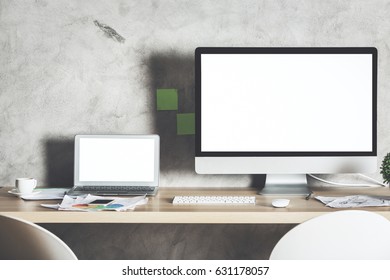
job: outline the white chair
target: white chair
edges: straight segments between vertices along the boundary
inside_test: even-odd
[[[0,259],[5,260],[77,260],[76,256],[70,248],[60,239],[55,235],[42,227],[30,222],[19,219],[0,215]]]
[[[371,260],[390,259],[390,221],[378,214],[371,212],[359,210],[341,210],[316,217],[298,225],[285,234],[275,246],[270,256],[271,260],[359,260]]]

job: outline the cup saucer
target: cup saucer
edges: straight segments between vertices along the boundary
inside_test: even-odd
[[[36,190],[32,191],[34,192],[28,193],[20,193],[15,189],[13,189],[7,192],[9,193],[16,196],[25,196],[29,195],[27,196],[35,195],[41,192],[42,191]]]

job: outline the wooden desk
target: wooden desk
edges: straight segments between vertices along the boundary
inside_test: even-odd
[[[40,203],[53,203],[57,201],[25,201],[6,192],[12,188],[0,188],[0,214],[22,218],[35,223],[106,223],[169,224],[296,224],[325,213],[338,210],[326,207],[320,202],[313,198],[307,200],[303,197],[287,197],[292,200],[287,208],[276,209],[271,206],[271,200],[275,197],[257,195],[255,189],[245,188],[229,188],[219,189],[167,188],[161,187],[156,197],[151,197],[147,205],[137,207],[135,211],[123,212],[83,212],[57,211],[41,207]],[[256,205],[252,206],[178,206],[170,203],[175,195],[256,195]],[[390,196],[389,188],[373,188],[361,189],[351,188],[347,189],[325,188],[313,189],[314,195],[335,196],[341,196],[359,194]],[[363,209],[377,212],[390,220],[390,207],[372,207]]]

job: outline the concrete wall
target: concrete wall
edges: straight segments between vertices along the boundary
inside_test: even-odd
[[[202,176],[194,174],[194,136],[176,136],[175,115],[170,112],[156,112],[155,107],[155,89],[161,87],[179,88],[180,97],[179,112],[194,112],[194,100],[193,54],[196,46],[376,46],[379,52],[378,144],[380,159],[390,150],[389,143],[390,134],[386,128],[390,122],[390,115],[386,113],[386,107],[389,103],[388,91],[390,82],[385,78],[389,76],[390,1],[307,1],[179,1],[175,0],[101,1],[78,1],[74,0],[52,1],[10,1],[0,0],[0,171],[0,185],[12,185],[15,177],[32,176],[37,178],[41,186],[71,186],[73,173],[73,136],[79,133],[159,133],[162,138],[161,186],[214,186],[223,185],[246,186],[252,183],[249,176]],[[95,24],[95,20],[114,28],[126,41],[119,42],[105,33]],[[379,172],[371,175],[380,178]]]
[[[193,53],[197,46],[376,46],[379,51],[378,106],[378,163],[390,149],[390,114],[386,113],[389,105],[390,71],[390,2],[385,0],[338,0],[322,1],[304,0],[292,1],[276,0],[272,1],[238,0],[214,1],[145,0],[129,1],[122,0],[102,1],[89,0],[25,1],[0,0],[0,185],[13,185],[15,177],[29,176],[36,177],[40,186],[71,186],[73,173],[73,136],[80,133],[160,133],[162,147],[161,186],[247,186],[253,184],[250,176],[202,176],[194,174],[194,136],[176,136],[175,115],[170,112],[155,112],[155,89],[165,87],[179,88],[181,112],[194,112]],[[92,246],[85,249],[78,242],[81,228],[85,237],[93,235],[95,229],[86,225],[48,226],[74,246],[84,259],[97,257]],[[95,24],[95,20],[113,28],[125,41],[117,40],[104,32]],[[179,253],[164,256],[168,258],[190,258],[192,256]],[[268,236],[262,235],[258,243],[269,247]],[[191,248],[201,240],[195,237],[186,244]],[[97,258],[115,258],[129,255],[102,255]],[[109,249],[116,244],[106,241],[102,248]],[[175,228],[165,227],[166,234],[177,232]],[[224,230],[215,225],[214,237]],[[241,251],[229,258],[245,258]],[[379,171],[371,177],[381,179]],[[148,232],[148,228],[139,227],[141,232]],[[279,228],[269,226],[271,233]],[[135,256],[142,256],[142,247],[138,252]],[[118,232],[126,229],[117,225]],[[199,258],[211,256],[207,252]],[[340,180],[349,180],[344,175]],[[111,226],[106,232],[114,231]]]

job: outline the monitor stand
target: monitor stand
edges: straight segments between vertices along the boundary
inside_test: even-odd
[[[310,191],[307,184],[306,174],[267,174],[264,188],[259,191],[259,194],[264,195],[300,195],[304,196],[309,195]]]

